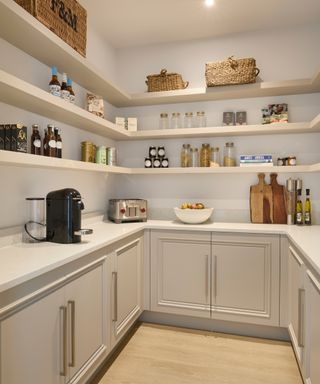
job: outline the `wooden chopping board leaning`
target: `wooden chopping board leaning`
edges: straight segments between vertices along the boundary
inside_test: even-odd
[[[279,185],[277,181],[277,176],[279,176],[275,173],[271,173],[273,174],[270,174],[270,182],[272,190],[273,200],[273,223],[278,224],[286,224],[287,222],[287,216],[285,198],[285,189],[283,185]]]
[[[271,185],[267,185],[265,181],[265,173],[259,173],[258,176],[259,180],[258,184],[250,187],[250,214],[252,223],[273,223],[273,202],[272,189]]]

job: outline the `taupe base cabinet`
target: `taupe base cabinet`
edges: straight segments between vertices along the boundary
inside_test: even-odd
[[[151,310],[161,312],[212,318],[217,319],[267,325],[279,326],[279,298],[280,294],[279,277],[280,272],[279,235],[268,235],[224,234],[170,231],[152,231],[151,238]]]

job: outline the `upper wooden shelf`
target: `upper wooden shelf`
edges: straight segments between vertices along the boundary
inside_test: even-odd
[[[154,169],[136,168],[132,168],[117,166],[110,166],[85,162],[66,159],[60,159],[42,156],[0,150],[0,166],[14,166],[32,168],[37,168],[41,169],[82,171],[107,174],[109,173],[131,175],[166,175],[223,174],[252,174],[261,172],[266,173],[273,173],[271,172],[291,174],[292,173],[309,173],[320,172],[320,163],[310,165],[286,166],[259,166],[237,167],[190,168],[184,168],[178,167]]]
[[[173,91],[136,94],[130,95],[115,85],[108,79],[91,63],[79,54],[12,0],[0,0],[0,36],[12,44],[49,66],[55,65],[63,71],[68,73],[74,81],[90,91],[101,95],[109,102],[118,107],[151,105],[229,99],[274,96],[320,92],[320,68],[313,78],[272,82],[266,82],[244,85],[209,88],[191,88],[183,90]]]

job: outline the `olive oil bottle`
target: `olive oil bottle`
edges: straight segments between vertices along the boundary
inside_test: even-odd
[[[311,217],[311,206],[310,193],[310,189],[306,189],[306,193],[305,208],[304,221],[305,225],[311,225],[312,222]]]
[[[296,224],[299,225],[303,225],[304,222],[303,217],[303,207],[301,199],[301,190],[300,188],[297,192],[296,212]]]

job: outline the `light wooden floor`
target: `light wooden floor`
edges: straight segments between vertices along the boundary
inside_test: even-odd
[[[200,331],[149,324],[142,324],[137,330],[101,379],[95,383],[104,384],[255,384],[302,384],[302,382],[293,351],[289,343]]]

